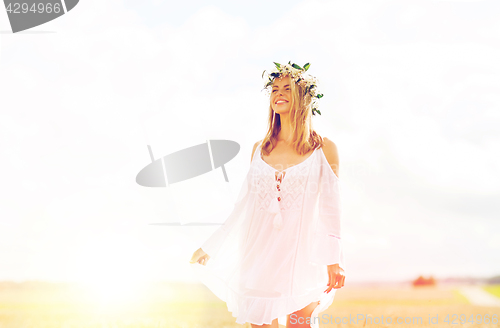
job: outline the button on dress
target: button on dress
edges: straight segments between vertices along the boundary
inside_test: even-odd
[[[320,302],[311,315],[311,327],[318,328],[320,319],[319,313],[327,309],[332,303],[336,289],[324,294],[328,281],[327,265],[338,263],[345,270],[341,240],[341,216],[340,181],[331,168],[321,148],[316,148],[310,156],[302,162],[281,171],[276,170],[263,160],[260,143],[254,154],[249,170],[241,188],[233,210],[224,223],[200,246],[210,257],[205,266],[198,263],[190,264],[196,275],[216,296],[225,302],[229,310],[239,324],[251,323],[256,325],[271,324],[277,317],[280,325],[286,325],[286,316],[316,301]]]

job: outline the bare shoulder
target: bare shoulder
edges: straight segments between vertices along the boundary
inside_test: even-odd
[[[336,175],[338,178],[339,174],[339,158],[338,151],[337,147],[335,143],[329,139],[325,137],[323,137],[324,144],[323,145],[323,151],[328,162],[333,171]]]
[[[260,140],[258,141],[254,144],[252,152],[251,161],[253,160],[254,154],[257,147],[262,141],[263,140]]]

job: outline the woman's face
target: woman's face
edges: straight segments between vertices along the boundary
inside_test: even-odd
[[[291,80],[289,76],[284,77],[275,79],[272,87],[271,96],[271,107],[275,112],[279,114],[284,113],[288,113],[290,109],[292,96],[291,91]]]

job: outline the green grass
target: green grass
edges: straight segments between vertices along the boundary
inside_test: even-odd
[[[500,298],[500,284],[496,284],[498,285],[485,286],[482,288],[486,291],[495,296]]]

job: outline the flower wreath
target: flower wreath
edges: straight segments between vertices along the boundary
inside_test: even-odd
[[[305,88],[305,94],[310,94],[312,101],[312,114],[316,116],[315,112],[321,115],[321,113],[317,108],[318,106],[317,101],[324,96],[317,92],[317,79],[309,74],[304,74],[309,68],[311,64],[307,63],[302,67],[294,63],[292,65],[289,60],[288,64],[281,64],[274,62],[276,68],[267,75],[266,83],[263,89],[266,90],[268,95],[270,96],[272,86],[274,82],[275,78],[288,75],[298,84]],[[262,74],[262,78],[264,77],[265,69]]]

